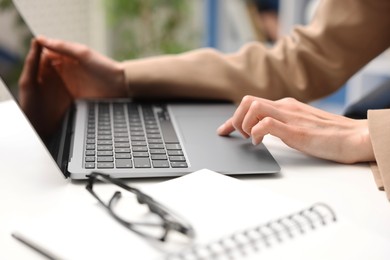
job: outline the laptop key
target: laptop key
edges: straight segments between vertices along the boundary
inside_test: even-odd
[[[86,150],[85,153],[86,156],[95,156],[95,150]]]
[[[120,137],[128,138],[128,133],[126,132],[115,132],[114,135],[115,138]]]
[[[142,131],[133,131],[132,133],[131,131],[131,136],[144,136],[144,132]]]
[[[133,148],[132,146],[132,151],[135,152],[147,152],[148,150],[149,149],[145,146],[134,146]]]
[[[115,148],[115,153],[130,153],[130,149],[128,148]]]
[[[170,156],[169,159],[171,162],[185,162],[186,160],[184,156]]]
[[[115,156],[116,159],[131,159],[131,154],[129,153],[117,153]]]
[[[116,159],[115,162],[116,168],[131,168],[133,167],[131,159]]]
[[[88,134],[95,134],[95,128],[88,128],[87,131]]]
[[[149,158],[134,158],[134,167],[137,168],[151,168],[151,166]]]
[[[97,148],[98,151],[111,151],[113,149],[112,145],[98,145]]]
[[[158,144],[149,144],[149,148],[152,149],[164,149],[165,148],[164,144],[160,144],[162,143]]]
[[[186,162],[171,162],[172,169],[173,168],[188,168],[188,166]]]
[[[145,146],[148,144],[144,141],[134,141],[130,144],[132,144],[132,146]]]
[[[98,151],[97,154],[99,156],[112,156],[113,154],[113,152],[111,151]]]
[[[148,139],[148,143],[151,144],[162,144],[163,143],[162,139]]]
[[[174,128],[171,121],[167,115],[163,113],[158,113],[159,120],[162,133],[165,143],[178,143],[179,141]]]
[[[162,138],[160,134],[147,134],[147,138],[150,139],[161,139]]]
[[[148,135],[151,134],[159,134],[160,132],[160,130],[158,129],[147,129],[146,132]]]
[[[129,142],[129,138],[116,138],[114,139],[115,143],[118,143],[123,142],[128,143]]]
[[[131,136],[131,140],[132,142],[135,141],[146,141],[146,138],[143,136]]]
[[[98,135],[98,140],[112,140],[112,136],[110,135]]]
[[[85,168],[88,169],[94,169],[95,167],[95,163],[93,162],[86,162],[85,164]]]
[[[113,160],[113,157],[98,157],[97,160],[99,162],[113,162],[114,158]]]
[[[95,162],[95,157],[93,156],[86,156],[85,158],[85,162]]]
[[[104,162],[100,163],[97,163],[97,168],[100,169],[110,169],[114,168],[114,163],[112,162]]]
[[[150,153],[153,154],[166,154],[165,149],[150,149]]]
[[[105,130],[103,131],[98,131],[98,135],[100,136],[104,135],[102,136],[107,135],[111,135],[111,131]]]
[[[151,159],[154,160],[167,160],[167,156],[165,155],[157,154],[153,154],[152,156],[151,154]]]
[[[87,146],[86,144],[86,149],[89,150],[95,150],[95,145],[93,144],[88,144]]]
[[[169,167],[169,162],[166,160],[153,160],[152,163],[154,168],[169,168],[170,166]]]
[[[139,126],[134,127],[130,126],[130,132],[143,131],[143,127],[139,127]]]
[[[130,148],[130,144],[128,143],[115,143],[115,148]]]
[[[182,149],[180,144],[178,143],[170,143],[166,144],[166,149],[169,150],[180,150]]]
[[[112,143],[112,140],[98,140],[97,143],[99,145],[112,145],[113,141]]]
[[[168,155],[171,156],[183,156],[184,154],[182,150],[167,150]]]
[[[149,157],[149,153],[147,152],[133,152],[133,156],[136,157]]]
[[[127,133],[128,132],[127,128],[115,128],[114,131],[116,133]]]

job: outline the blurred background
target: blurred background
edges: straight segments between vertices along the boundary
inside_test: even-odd
[[[39,28],[39,32],[52,37],[65,39],[83,43],[117,60],[131,59],[170,53],[179,53],[201,47],[212,47],[224,52],[234,52],[248,41],[259,41],[271,47],[278,38],[289,33],[296,25],[309,23],[320,1],[320,0],[196,0],[189,1],[179,0],[43,0],[36,1],[25,0],[17,0],[23,10],[23,15],[31,22],[32,28]],[[15,92],[22,63],[32,36],[14,6],[11,0],[0,0],[0,75]],[[353,102],[384,80],[389,79],[390,54],[384,53],[356,74],[341,90],[326,98],[312,103],[314,105],[339,114],[346,105]]]

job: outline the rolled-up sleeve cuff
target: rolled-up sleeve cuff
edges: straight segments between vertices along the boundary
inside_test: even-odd
[[[388,199],[390,200],[390,136],[390,109],[386,109],[382,110],[368,110],[368,120],[370,136],[374,151],[376,162],[371,164],[371,168],[377,185],[379,189],[385,191]]]

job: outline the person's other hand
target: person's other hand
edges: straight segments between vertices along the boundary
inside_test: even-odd
[[[49,39],[41,36],[37,38],[37,42],[46,49],[49,50],[49,57],[52,61],[52,63],[56,64],[55,68],[63,80],[71,94],[75,99],[80,98],[103,98],[126,97],[127,93],[124,71],[119,62],[114,61],[100,54],[81,44],[52,39]]]
[[[70,105],[72,101],[72,97],[62,80],[55,70],[54,65],[49,58],[47,52],[41,50],[43,49],[34,38],[31,43],[30,49],[27,55],[21,75],[19,79],[19,101],[22,108],[37,131],[41,136],[46,137],[53,133],[59,125],[63,116]]]
[[[368,128],[367,120],[355,120],[323,111],[302,103],[292,98],[287,98],[276,101],[272,101],[251,96],[245,96],[234,114],[234,115],[218,128],[217,132],[221,135],[227,135],[236,130],[240,132],[245,138],[251,137],[254,145],[259,144],[265,135],[270,134],[279,138],[289,146],[310,155],[343,163],[351,163],[374,160],[374,155]]]

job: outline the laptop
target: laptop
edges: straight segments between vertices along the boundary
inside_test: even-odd
[[[100,171],[117,178],[143,178],[180,176],[200,169],[207,168],[225,174],[233,175],[244,174],[267,174],[279,172],[281,168],[263,144],[253,146],[250,141],[241,137],[237,132],[226,137],[218,136],[215,130],[234,113],[236,106],[230,103],[215,102],[173,101],[155,101],[151,102],[128,99],[111,99],[109,100],[77,100],[73,106],[66,115],[55,139],[48,148],[57,163],[65,175],[73,179],[85,179],[93,171]],[[5,88],[4,83],[0,83],[0,88]]]

